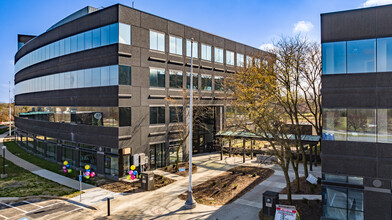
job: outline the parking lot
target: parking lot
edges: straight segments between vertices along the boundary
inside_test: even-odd
[[[32,199],[31,200],[12,202],[0,202],[0,220],[8,220],[21,219],[25,220],[30,219],[43,219],[47,220],[54,219],[64,219],[71,215],[82,212],[89,212],[89,210],[81,206],[62,200],[54,199],[50,200]]]

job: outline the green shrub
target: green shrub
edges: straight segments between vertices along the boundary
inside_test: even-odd
[[[158,178],[162,180],[164,177],[163,175],[162,175]]]
[[[165,180],[160,181],[162,182],[163,185],[165,182]]]
[[[199,199],[198,201],[199,203],[203,203],[204,200],[203,199]]]
[[[257,175],[255,172],[252,176],[252,177],[256,177]]]

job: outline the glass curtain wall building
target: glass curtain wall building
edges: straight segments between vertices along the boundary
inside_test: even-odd
[[[18,50],[15,56],[15,110],[16,142],[27,151],[40,157],[60,164],[67,160],[73,168],[79,169],[88,164],[99,175],[116,179],[123,177],[134,163],[136,158],[145,158],[137,166],[138,171],[163,167],[175,162],[178,150],[181,162],[187,157],[188,151],[186,145],[180,147],[179,131],[174,129],[175,125],[187,122],[188,98],[185,94],[189,88],[191,48],[192,46],[194,63],[193,87],[203,106],[208,106],[208,131],[199,132],[194,135],[194,152],[206,152],[212,149],[215,135],[224,125],[227,103],[224,79],[248,62],[244,57],[250,57],[257,62],[268,59],[269,53],[181,24],[122,5],[117,4],[103,9],[87,7],[78,11],[54,25],[39,36],[18,35]],[[189,40],[194,37],[193,47]]]
[[[392,219],[392,196],[391,191],[392,175],[391,170],[392,162],[392,114],[391,96],[392,92],[392,24],[390,17],[392,5],[323,14],[321,16],[322,68],[323,138],[322,142],[323,204],[323,219]]]

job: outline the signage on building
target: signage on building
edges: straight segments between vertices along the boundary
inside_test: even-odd
[[[297,214],[298,214],[296,208],[293,206],[276,205],[276,210],[275,219],[273,220],[296,220]]]

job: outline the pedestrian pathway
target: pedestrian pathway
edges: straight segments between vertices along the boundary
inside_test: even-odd
[[[44,169],[35,165],[16,156],[7,150],[5,152],[5,158],[10,161],[16,165],[25,169],[39,176],[52,181],[71,188],[78,190],[80,189],[80,182],[72,179]],[[86,205],[91,205],[95,203],[99,202],[107,197],[113,197],[119,195],[119,194],[85,183],[82,183],[82,189],[84,193],[82,195],[82,203]],[[0,146],[3,146],[3,139],[8,134],[2,134],[0,137]],[[79,202],[79,197],[71,199]],[[3,158],[3,153],[1,150],[1,155]]]

